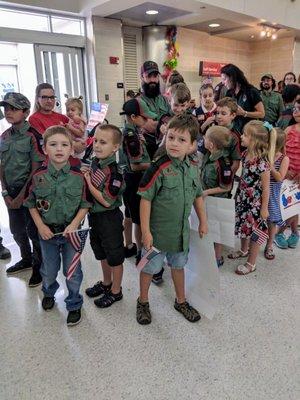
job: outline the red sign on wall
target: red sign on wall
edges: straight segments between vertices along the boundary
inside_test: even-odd
[[[201,61],[199,67],[199,76],[206,76],[217,77],[221,75],[220,71],[223,66],[227,65],[227,63],[222,63],[205,61]]]

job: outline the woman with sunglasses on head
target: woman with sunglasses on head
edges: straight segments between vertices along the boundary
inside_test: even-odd
[[[56,98],[53,86],[48,83],[41,83],[36,87],[35,98],[34,113],[29,117],[29,121],[30,125],[34,127],[39,133],[43,134],[47,128],[56,125],[63,125],[67,124],[69,120],[67,116],[53,111],[55,107],[56,103]]]

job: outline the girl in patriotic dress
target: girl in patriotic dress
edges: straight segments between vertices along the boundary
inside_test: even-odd
[[[266,221],[269,215],[268,210],[269,195],[270,189],[270,166],[273,162],[275,152],[276,136],[276,131],[270,124],[254,120],[249,122],[245,125],[242,137],[242,145],[247,148],[242,157],[242,173],[235,199],[236,204],[235,208],[236,214],[235,234],[241,239],[241,249],[232,253],[227,256],[231,259],[245,258],[246,262],[237,266],[235,272],[240,275],[245,275],[255,271],[256,267],[256,261],[260,246],[268,237],[268,227]]]
[[[272,260],[276,257],[275,256],[272,245],[276,234],[277,226],[283,226],[286,224],[282,219],[280,208],[280,194],[282,183],[287,173],[289,165],[289,157],[285,155],[285,147],[286,137],[284,131],[279,128],[275,128],[277,133],[276,148],[275,158],[274,163],[271,167],[270,174],[270,195],[268,208],[269,214],[268,222],[269,232],[269,238],[266,245],[264,252],[265,259]]]

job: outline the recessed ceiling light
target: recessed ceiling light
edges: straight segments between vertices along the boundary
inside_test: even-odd
[[[209,27],[213,28],[218,27],[220,27],[220,24],[216,23],[213,23],[209,24]]]
[[[154,15],[158,14],[158,11],[156,10],[150,10],[146,11],[146,14],[150,15]]]
[[[253,35],[251,35],[250,38],[252,39],[256,36]]]

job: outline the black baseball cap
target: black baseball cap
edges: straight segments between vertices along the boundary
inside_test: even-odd
[[[141,76],[144,73],[149,74],[154,72],[159,73],[159,71],[158,64],[156,62],[152,61],[145,61],[142,66],[141,69]]]
[[[150,110],[145,102],[140,98],[136,98],[128,100],[124,103],[122,112],[120,112],[120,115],[126,115],[130,116],[133,115],[146,117],[144,118],[156,119],[156,114],[150,111]]]

